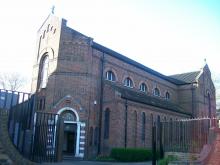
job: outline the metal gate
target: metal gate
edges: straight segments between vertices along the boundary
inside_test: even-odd
[[[34,122],[34,129],[33,138],[34,136],[33,147],[32,160],[36,162],[54,162],[58,161],[59,157],[59,147],[58,149],[59,143],[59,131],[62,124],[61,119],[58,114],[46,113],[41,112],[37,112],[35,113]]]

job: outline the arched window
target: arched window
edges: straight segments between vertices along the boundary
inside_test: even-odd
[[[115,74],[111,71],[107,71],[106,74],[106,80],[113,81],[117,80],[116,79]]]
[[[159,142],[160,138],[160,116],[158,114],[157,119],[157,139]]]
[[[61,115],[64,121],[69,121],[74,122],[72,121],[77,121],[77,118],[75,114],[71,111],[64,111]]]
[[[145,83],[142,83],[140,86],[140,91],[145,92],[147,91],[147,87]]]
[[[98,142],[98,127],[96,127],[95,130],[94,141],[94,145],[97,146]]]
[[[168,92],[166,92],[165,97],[166,100],[169,100],[170,98],[170,93]]]
[[[211,118],[211,98],[209,92],[208,95],[208,109],[209,113],[208,111],[209,115],[209,118]]]
[[[154,121],[153,117],[154,119],[153,114],[150,115],[151,124],[151,128],[152,128],[154,123]]]
[[[42,88],[46,88],[47,83],[48,79],[48,73],[49,63],[49,59],[48,55],[46,56],[44,56],[42,60],[40,72],[40,87]]]
[[[128,77],[124,80],[124,85],[131,88],[133,87],[133,83],[131,79]]]
[[[155,88],[154,91],[154,95],[156,96],[160,96],[160,92],[158,88]]]
[[[92,146],[93,142],[93,127],[90,127],[89,135],[90,133],[89,145]]]
[[[146,123],[146,119],[144,111],[142,114],[142,132],[141,137],[142,141],[145,141],[145,135]]]
[[[105,116],[104,121],[104,139],[108,139],[109,138],[109,134],[110,120],[110,111],[107,107],[106,111],[105,109],[104,118]]]
[[[134,147],[136,147],[137,131],[137,113],[138,112],[134,111],[133,116],[133,123],[132,132],[133,138],[132,136],[133,139]]]

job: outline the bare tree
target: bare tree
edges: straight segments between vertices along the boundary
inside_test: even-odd
[[[0,88],[1,88],[9,90],[18,90],[24,86],[26,82],[25,78],[18,73],[4,73],[0,74]]]

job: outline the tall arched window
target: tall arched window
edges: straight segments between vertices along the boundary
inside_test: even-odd
[[[97,146],[98,142],[98,127],[96,127],[95,130],[94,141],[94,145]]]
[[[134,111],[133,116],[133,122],[132,133],[133,137],[134,147],[136,147],[136,143],[137,133],[137,113],[138,112]]]
[[[93,127],[90,127],[89,135],[90,133],[89,145],[92,146],[93,142]]]
[[[150,115],[151,124],[151,128],[152,128],[154,123],[153,114]]]
[[[209,114],[209,118],[211,118],[211,98],[209,92],[208,95],[208,108]]]
[[[166,122],[166,115],[164,118],[164,122]]]
[[[145,92],[147,91],[147,87],[145,83],[142,83],[140,86],[140,91]]]
[[[158,88],[155,88],[154,91],[154,95],[156,96],[160,96],[160,92]]]
[[[157,139],[159,142],[160,138],[160,116],[158,114],[157,119]]]
[[[169,100],[170,98],[170,93],[168,92],[166,92],[165,97],[166,100]]]
[[[104,139],[108,139],[109,138],[109,134],[110,120],[110,111],[107,107],[106,111],[105,109],[104,118],[105,116],[104,121]]]
[[[146,119],[144,111],[142,114],[142,132],[141,137],[142,141],[145,141],[145,133],[146,129],[145,131],[146,127]]]
[[[107,71],[106,74],[106,80],[113,81],[117,80],[116,79],[115,74],[111,71]]]
[[[133,87],[133,83],[131,79],[128,77],[124,80],[124,85],[131,88]]]
[[[49,63],[49,59],[48,55],[46,56],[44,56],[42,60],[40,72],[40,87],[42,88],[46,88],[47,83],[48,79],[48,73]]]

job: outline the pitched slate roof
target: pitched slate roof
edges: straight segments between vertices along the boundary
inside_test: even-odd
[[[176,79],[187,83],[191,83],[196,82],[197,77],[200,73],[200,71],[196,71],[194,72],[184,73],[180,74],[172,75],[169,77]]]
[[[148,105],[164,109],[170,111],[180,113],[182,114],[191,116],[191,113],[187,112],[185,112],[183,108],[182,108],[178,105],[166,100],[153,96],[148,95],[141,92],[135,91],[126,87],[122,87],[110,82],[106,80],[105,83],[110,85],[111,87],[112,88],[120,93],[121,93],[121,98],[125,99],[139,103]]]
[[[143,65],[125,56],[110,49],[99,44],[95,42],[93,42],[92,47],[105,53],[114,57],[127,63],[132,65],[149,73],[165,80],[174,84],[178,85],[182,85],[186,84],[185,82],[168,76],[166,76],[158,72]]]

